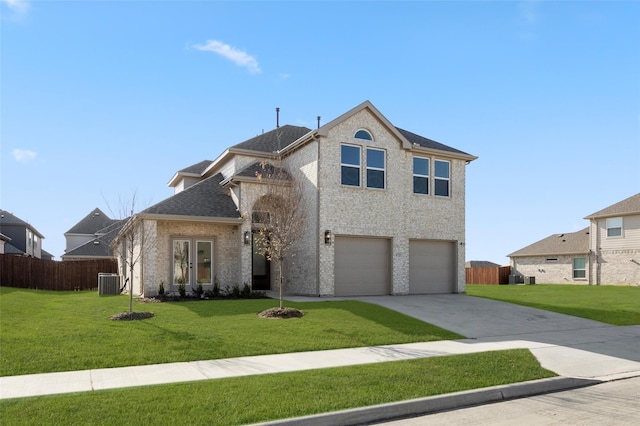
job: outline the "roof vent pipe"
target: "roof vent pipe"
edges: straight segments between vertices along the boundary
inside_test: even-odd
[[[321,116],[317,116],[317,126],[319,129],[320,125]]]
[[[278,107],[276,107],[276,128],[279,128],[279,114],[280,108]]]

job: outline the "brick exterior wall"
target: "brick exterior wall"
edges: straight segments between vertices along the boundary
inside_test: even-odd
[[[534,276],[536,284],[589,284],[589,256],[586,254],[564,255],[534,256],[512,258],[511,263],[512,270],[511,274],[515,275],[530,276]],[[585,258],[587,262],[586,278],[573,278],[573,258]],[[557,262],[546,262],[550,258],[557,259]]]
[[[465,225],[465,161],[451,159],[450,186],[451,197],[437,197],[433,195],[413,195],[413,153],[401,148],[401,143],[369,110],[362,110],[329,130],[328,138],[320,140],[320,168],[319,172],[320,200],[319,230],[331,230],[333,235],[352,235],[388,238],[392,240],[392,294],[406,294],[409,290],[409,239],[441,240],[458,242],[457,261],[457,292],[465,291],[464,247]],[[341,143],[361,145],[363,150],[369,147],[386,150],[386,190],[366,189],[364,179],[361,187],[356,188],[341,186]],[[319,248],[319,286],[321,295],[332,295],[334,288],[334,245],[321,244]],[[364,142],[354,140],[353,136],[358,129],[366,129],[375,140]],[[431,159],[431,174],[434,159],[449,160],[444,156],[422,155]],[[360,176],[366,174],[364,159]]]

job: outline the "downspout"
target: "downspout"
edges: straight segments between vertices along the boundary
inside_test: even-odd
[[[596,271],[596,285],[600,285],[601,264],[600,259],[601,259],[600,246],[600,238],[601,240],[600,232],[599,221],[600,220],[596,219],[596,249],[595,253]]]
[[[320,164],[321,166],[320,157],[320,139],[313,135],[312,138],[317,144],[317,151],[316,186],[316,214],[317,244],[315,245],[316,249],[316,293],[320,298],[320,244],[322,244],[321,240],[319,236],[323,234],[320,228],[320,174]]]

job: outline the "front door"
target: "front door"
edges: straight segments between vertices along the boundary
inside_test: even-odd
[[[193,240],[186,238],[173,240],[173,286],[183,285],[189,286],[193,289],[199,284],[205,286],[213,284],[213,241],[203,240]],[[195,246],[195,252],[191,249]]]
[[[266,255],[256,253],[260,248],[260,241],[253,232],[252,237],[252,290],[271,290],[270,279],[270,261],[264,256]]]

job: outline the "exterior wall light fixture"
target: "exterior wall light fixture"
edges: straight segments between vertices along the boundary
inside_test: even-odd
[[[331,231],[329,230],[325,230],[324,235],[324,243],[328,245],[331,244]]]
[[[251,232],[249,231],[245,231],[243,236],[243,240],[245,245],[249,245],[251,241]]]

